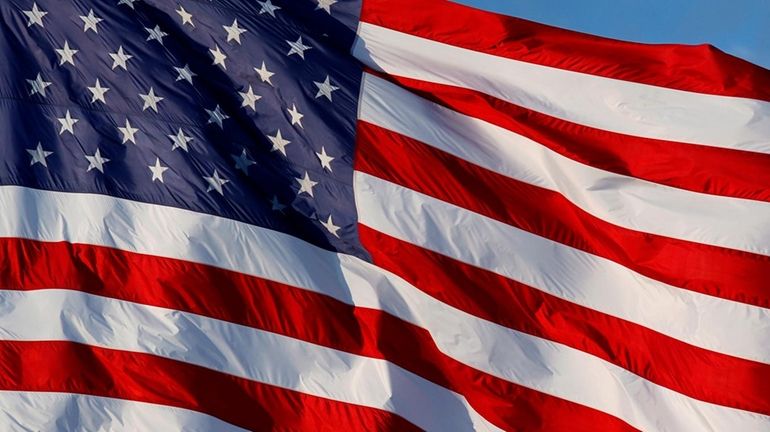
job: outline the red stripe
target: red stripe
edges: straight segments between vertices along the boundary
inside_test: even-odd
[[[671,285],[727,299],[770,308],[770,291],[766,289],[770,266],[770,257],[625,229],[602,220],[582,210],[557,192],[524,183],[485,169],[407,137],[359,120],[357,139],[356,169],[412,189],[541,236],[611,260],[644,275]]]
[[[209,414],[232,424],[252,430],[326,430],[331,423],[341,430],[420,430],[398,416],[376,409],[337,402],[247,380],[193,365],[147,354],[115,350],[61,341],[30,342],[0,341],[0,389],[14,391],[40,391],[74,393],[138,401],[188,409]]]
[[[564,344],[606,360],[660,385],[698,399],[718,404],[770,415],[770,365],[733,357],[696,347],[636,324],[574,304],[512,280],[391,237],[363,225],[358,225],[362,242],[371,252],[375,264],[392,272],[439,300],[469,313],[510,328]]]
[[[770,154],[759,153],[643,138],[605,131],[573,123],[523,108],[474,90],[393,76],[370,71],[371,73],[396,83],[422,97],[458,112],[481,119],[531,139],[544,146],[574,160],[596,168],[661,184],[702,193],[770,202]]]
[[[436,383],[464,395],[476,410],[492,422],[507,430],[563,430],[594,431],[597,427],[602,430],[633,430],[628,425],[607,414],[517,385],[473,369],[441,353],[436,347],[428,332],[378,310],[353,307],[323,295],[269,281],[203,265],[94,246],[39,242],[19,239],[0,239],[0,287],[29,290],[50,287],[73,289],[128,301],[191,312],[254,327],[355,354],[385,359]]]
[[[520,19],[484,11],[442,0],[420,0],[418,7],[412,0],[363,0],[362,21],[421,37],[480,52],[541,65],[606,77],[688,91],[720,95],[744,97],[770,101],[770,71],[720,51],[709,45],[692,46],[668,44],[653,45],[619,41],[557,28]]]

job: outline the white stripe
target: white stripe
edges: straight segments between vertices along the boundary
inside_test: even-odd
[[[554,117],[604,130],[638,136],[727,148],[770,153],[770,103],[751,99],[701,94],[606,78],[513,60],[452,46],[362,22],[358,30],[358,37],[352,53],[368,66],[395,75],[472,89]]]
[[[44,432],[77,431],[90,432],[94,431],[131,432],[171,432],[175,431],[194,432],[220,431],[225,432],[244,432],[245,430],[204,414],[184,409],[133,401],[78,394],[47,392],[28,392],[0,391],[0,430],[7,432]]]
[[[0,236],[22,237],[51,241],[65,241],[103,245],[155,255],[186,259],[262,277],[328,295],[352,305],[380,309],[427,329],[441,350],[466,363],[554,395],[589,405],[625,419],[634,425],[651,425],[647,429],[674,429],[680,417],[689,427],[684,430],[707,430],[713,425],[733,424],[750,431],[769,427],[767,418],[691,400],[664,389],[662,399],[644,392],[637,393],[637,387],[658,387],[592,356],[485,322],[441,303],[400,279],[357,258],[325,251],[286,235],[233,221],[177,209],[150,205],[103,196],[42,191],[7,186],[0,188],[0,208],[16,211],[0,213]],[[738,332],[725,331],[726,337],[718,339],[722,347],[742,346],[745,337],[757,345],[766,331],[767,315],[758,315],[760,309],[716,299],[713,308],[702,302],[706,299],[691,293],[678,298],[694,310],[683,309],[682,320],[673,323],[669,315],[659,326],[690,327],[693,333],[721,325]],[[612,377],[583,374],[582,367],[613,372]],[[574,369],[559,360],[561,350],[570,361],[577,357]],[[549,356],[541,357],[537,349],[555,350],[553,364]],[[682,417],[676,414],[682,403],[689,407]],[[155,223],[130,224],[138,219]],[[641,395],[637,401],[631,400],[628,394]],[[111,226],[110,234],[97,228]],[[699,315],[700,307],[705,307],[705,315]],[[710,311],[718,309],[720,313],[709,315]],[[672,300],[662,297],[663,305]],[[533,370],[530,363],[540,364]],[[297,263],[291,268],[285,263]]]
[[[420,141],[475,164],[517,180],[558,192],[582,209],[604,220],[625,228],[702,243],[770,255],[770,205],[763,202],[697,193],[600,170],[573,160],[508,130],[475,118],[458,113],[423,99],[393,84],[372,75],[365,75],[358,116],[363,120]]]
[[[193,364],[252,380],[334,400],[377,408],[397,413],[423,429],[440,431],[497,430],[487,424],[469,406],[464,398],[386,361],[347,353],[276,334],[189,313],[112,299],[70,290],[49,289],[34,291],[16,291],[0,290],[0,339],[30,341],[62,340],[127,351],[147,353]]]
[[[670,286],[636,273],[614,262],[530,233],[467,210],[361,172],[355,172],[355,190],[361,223],[388,235],[507,277],[580,305],[636,323],[699,347],[770,364],[770,310],[721,299]]]

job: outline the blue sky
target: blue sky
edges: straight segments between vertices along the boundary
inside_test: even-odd
[[[691,44],[710,43],[725,51],[770,69],[770,0],[455,0],[461,3],[562,27],[625,40],[653,43],[684,43]]]

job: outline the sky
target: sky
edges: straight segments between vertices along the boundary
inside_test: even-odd
[[[462,3],[489,10],[561,27],[619,39],[650,43],[677,43],[694,44],[709,43],[725,51],[770,69],[770,0],[454,0]]]

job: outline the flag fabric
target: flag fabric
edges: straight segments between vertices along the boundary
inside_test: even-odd
[[[434,431],[770,431],[770,72],[706,46],[644,45],[594,37],[436,0],[5,0],[0,7],[0,427],[9,431],[429,430]]]

